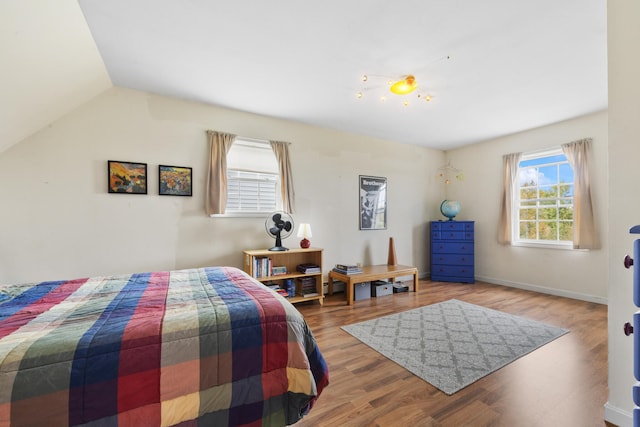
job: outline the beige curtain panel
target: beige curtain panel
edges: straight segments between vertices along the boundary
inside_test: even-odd
[[[574,171],[574,204],[573,245],[574,249],[596,249],[600,247],[599,239],[595,224],[594,211],[592,202],[589,172],[589,155],[592,139],[588,138],[561,145],[562,149]]]
[[[518,168],[522,153],[511,153],[503,156],[503,185],[498,233],[498,243],[505,245],[512,243],[512,216],[513,208],[512,204],[514,191],[518,177]]]
[[[209,130],[206,132],[210,147],[210,155],[208,172],[206,181],[205,210],[207,215],[220,214],[224,214],[227,200],[227,154],[235,139],[236,135]]]
[[[276,141],[270,141],[270,144],[277,160],[279,168],[279,172],[281,184],[281,192],[283,204],[283,211],[290,213],[294,213],[295,207],[295,194],[291,169],[291,165],[288,148],[289,144],[288,142]]]

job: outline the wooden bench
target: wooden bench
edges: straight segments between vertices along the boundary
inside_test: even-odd
[[[333,290],[333,280],[345,282],[345,289],[347,305],[352,305],[354,301],[354,287],[356,283],[371,282],[376,280],[391,279],[395,281],[396,277],[413,275],[413,291],[417,293],[418,287],[418,271],[416,267],[403,265],[389,265],[384,264],[378,265],[364,266],[361,273],[347,275],[333,270],[328,273],[328,294],[332,296]]]

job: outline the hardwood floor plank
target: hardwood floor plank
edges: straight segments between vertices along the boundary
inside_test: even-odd
[[[436,282],[421,280],[419,292],[407,292],[355,302],[353,306],[346,306],[344,294],[336,294],[324,300],[324,306],[307,302],[296,306],[304,315],[316,338],[330,368],[330,383],[309,414],[296,426],[385,426],[416,426],[439,427],[481,426],[538,427],[558,426],[567,427],[604,427],[604,405],[607,399],[607,306],[479,282],[473,285]],[[447,395],[380,354],[342,330],[341,326],[444,301],[455,299],[569,329],[569,333],[521,358],[452,395]]]

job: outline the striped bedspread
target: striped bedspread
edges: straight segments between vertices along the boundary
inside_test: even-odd
[[[327,366],[304,319],[288,301],[236,268],[213,267],[205,268],[14,285],[0,285],[0,426],[281,426],[294,423],[307,413],[328,382]]]

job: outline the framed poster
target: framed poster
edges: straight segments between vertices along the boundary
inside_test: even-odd
[[[147,163],[141,163],[118,161],[108,160],[108,193],[147,194]]]
[[[192,196],[192,168],[175,166],[159,165],[159,194],[162,195],[187,196]]]
[[[383,177],[365,176],[360,174],[359,179],[359,197],[360,215],[359,226],[360,230],[382,230],[387,228],[387,179]]]

